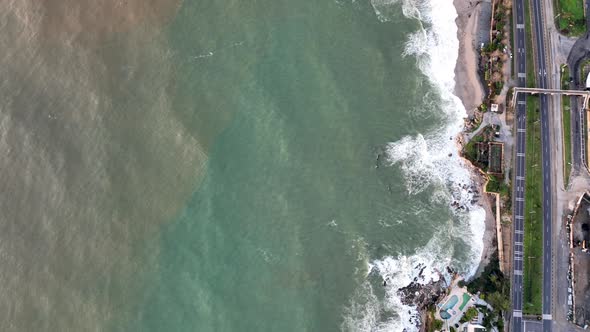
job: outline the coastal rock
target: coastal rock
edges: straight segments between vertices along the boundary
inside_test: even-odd
[[[434,305],[446,295],[448,285],[442,274],[439,273],[439,280],[426,283],[420,283],[419,280],[423,278],[422,272],[424,271],[424,267],[420,272],[418,277],[408,285],[398,290],[398,295],[400,296],[402,303],[406,305],[414,306],[419,310],[419,315],[410,319],[410,323],[418,327],[422,325],[429,307]],[[447,270],[450,274],[454,274],[454,270],[447,266]]]
[[[446,294],[447,286],[445,280],[442,279],[438,281],[425,284],[421,284],[417,282],[412,282],[407,286],[399,289],[398,292],[404,305],[409,305],[416,306],[419,311],[427,310],[428,307],[434,304]]]

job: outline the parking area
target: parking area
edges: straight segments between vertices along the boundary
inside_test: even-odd
[[[543,330],[543,326],[542,321],[537,321],[525,320],[523,321],[524,327],[524,332],[542,332]]]

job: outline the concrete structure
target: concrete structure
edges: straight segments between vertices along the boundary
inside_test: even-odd
[[[478,312],[478,315],[473,319],[471,321],[464,324],[458,329],[459,331],[468,332],[485,332],[486,330],[484,326],[483,325],[484,315],[480,312]]]
[[[588,108],[588,101],[590,98],[590,91],[572,90],[546,89],[548,88],[527,88],[515,87],[513,96],[512,100],[513,106],[516,101],[518,93],[526,93],[534,95],[538,94],[547,95],[556,95],[575,96],[579,96],[584,98],[583,108]]]
[[[464,332],[483,332],[487,330],[481,325],[477,324],[473,324],[469,323],[464,329]]]

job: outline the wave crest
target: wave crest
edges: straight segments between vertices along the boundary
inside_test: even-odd
[[[418,69],[427,77],[427,81],[438,93],[438,103],[424,103],[425,111],[443,115],[441,127],[435,131],[405,137],[388,145],[386,150],[388,163],[398,166],[404,175],[405,187],[410,195],[415,195],[433,187],[430,201],[447,202],[463,209],[452,208],[455,220],[440,221],[445,224],[433,237],[425,247],[408,256],[388,257],[372,260],[369,265],[371,273],[355,293],[346,309],[342,329],[349,331],[418,331],[419,319],[417,309],[403,304],[397,291],[415,280],[421,283],[436,282],[441,275],[447,278],[446,267],[451,265],[467,277],[472,276],[476,271],[483,248],[483,240],[485,212],[481,207],[472,204],[474,193],[470,171],[463,159],[458,156],[454,138],[461,132],[466,112],[459,98],[453,94],[455,85],[454,73],[459,47],[455,22],[457,14],[451,0],[370,0],[379,20],[384,21],[391,19],[401,4],[403,16],[419,20],[420,29],[408,36],[403,53],[405,57],[415,57]],[[379,296],[376,276],[389,281],[383,295]],[[455,260],[458,251],[461,258]]]

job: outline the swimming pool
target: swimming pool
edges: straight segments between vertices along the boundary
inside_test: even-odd
[[[440,315],[442,319],[446,320],[452,317],[451,316],[450,314],[449,314],[445,311],[440,311]]]
[[[471,296],[466,293],[463,293],[463,301],[459,308],[460,311],[461,309],[461,312],[468,303],[471,298]]]
[[[452,295],[447,302],[443,305],[442,310],[446,310],[445,311],[453,307],[457,304],[458,300],[458,298],[456,295]]]
[[[452,317],[447,311],[448,310],[454,307],[457,303],[459,299],[456,295],[452,295],[449,299],[443,306],[439,312],[440,315],[442,319],[448,319]]]

